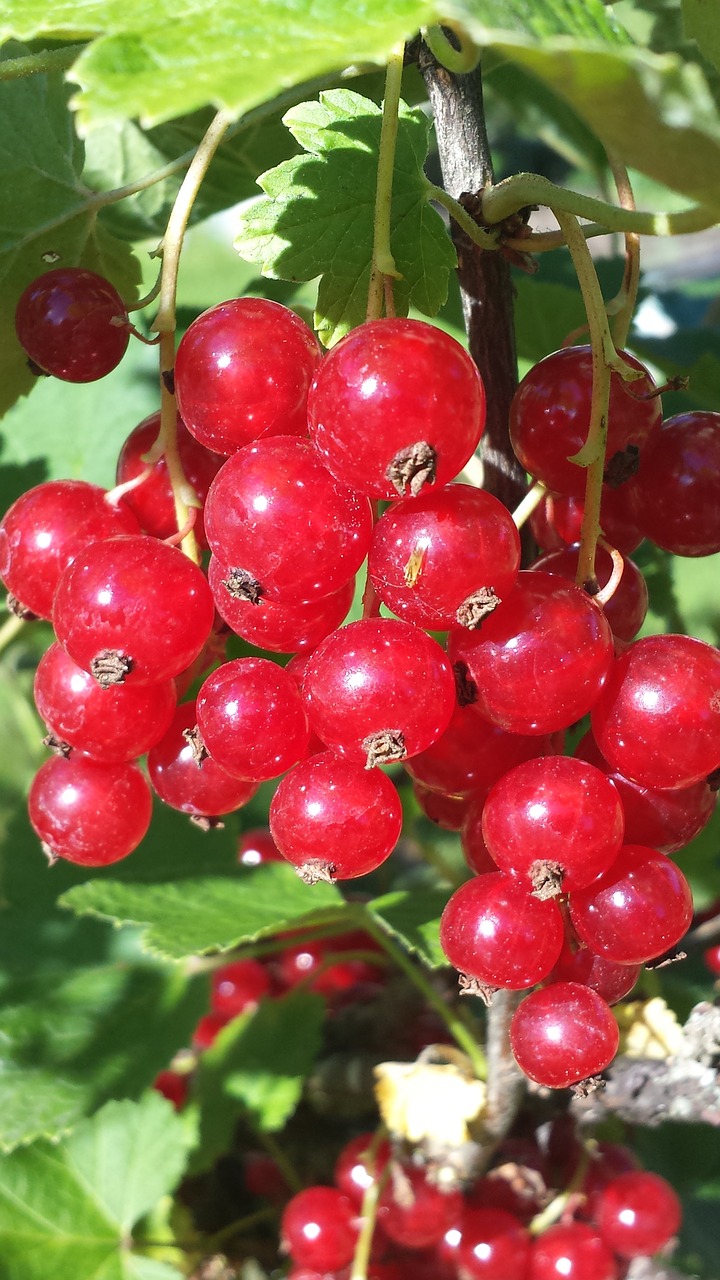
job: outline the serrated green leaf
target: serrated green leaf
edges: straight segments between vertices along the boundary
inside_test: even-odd
[[[682,0],[683,21],[687,35],[696,41],[703,56],[717,68],[720,69],[720,10],[715,0]]]
[[[76,1280],[80,1276],[122,1280],[132,1275],[161,1280],[163,1272],[126,1267],[128,1233],[137,1220],[176,1184],[185,1166],[188,1142],[186,1129],[167,1101],[153,1092],[138,1103],[110,1102],[91,1120],[83,1122],[69,1137],[55,1147],[41,1142],[15,1152],[0,1162],[0,1255],[6,1280]]]
[[[120,964],[81,970],[49,985],[47,977],[15,983],[5,994],[6,1005],[0,1011],[0,1147],[5,1150],[45,1135],[55,1137],[112,1096],[138,1096],[187,1041],[207,1002],[207,983],[202,979],[189,982],[180,970]],[[153,1037],[147,1037],[147,1025],[153,1025]]]
[[[336,916],[344,903],[336,886],[322,883],[310,887],[304,884],[288,865],[269,864],[254,868],[239,868],[234,877],[207,877],[160,884],[128,884],[110,880],[94,880],[70,890],[59,901],[76,912],[143,926],[146,948],[177,960],[195,954],[228,949],[283,930],[306,918]]]
[[[432,968],[447,966],[448,962],[440,946],[439,937],[440,916],[450,896],[449,892],[437,889],[412,889],[392,892],[370,901],[366,908],[371,915],[409,950],[419,955]]]
[[[320,996],[304,991],[294,991],[278,999],[264,999],[254,1011],[233,1020],[216,1038],[211,1048],[204,1053],[198,1068],[194,1093],[200,1103],[200,1152],[194,1163],[194,1167],[205,1167],[226,1149],[233,1120],[247,1114],[253,1126],[269,1133],[281,1129],[296,1107],[301,1095],[304,1082],[313,1067],[320,1045],[325,1005]]]
[[[28,283],[51,266],[81,264],[110,278],[127,301],[135,299],[140,270],[128,247],[115,240],[102,225],[90,192],[81,184],[82,148],[75,134],[72,117],[67,108],[68,88],[59,76],[39,75],[25,79],[0,82],[0,165],[5,179],[0,186],[0,283],[3,289],[0,310],[0,414],[25,393],[36,383],[14,332],[15,303]],[[5,57],[25,51],[21,47],[9,45],[2,52]]]
[[[240,216],[240,231],[235,244],[241,256],[259,265],[267,276],[306,281],[320,276],[315,324],[322,342],[330,346],[365,317],[372,253],[376,173],[382,113],[372,101],[346,89],[321,93],[319,101],[299,104],[283,117],[288,129],[307,154],[296,157],[263,174],[258,183],[267,194]],[[455,262],[455,253],[441,219],[428,204],[423,165],[427,154],[429,125],[422,112],[401,105],[391,217],[391,247],[401,278],[393,283],[397,314],[405,315],[411,305],[426,315],[435,315],[447,297],[448,274]]]
[[[11,0],[0,33],[25,39],[42,34],[61,34],[67,38],[99,36],[75,63],[72,74],[83,88],[77,103],[82,122],[96,124],[107,118],[139,117],[143,123],[156,123],[212,103],[239,115],[289,87],[346,66],[382,62],[395,44],[411,36],[436,14],[436,6],[428,0],[274,0],[250,7],[228,0],[158,0],[150,7],[139,0],[89,0],[81,6],[62,0],[49,7],[36,0]]]

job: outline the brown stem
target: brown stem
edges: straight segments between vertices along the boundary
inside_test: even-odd
[[[511,510],[517,506],[527,489],[524,471],[513,454],[508,432],[509,406],[517,384],[517,369],[513,317],[513,293],[509,266],[500,253],[483,252],[453,220],[450,228],[458,256],[458,275],[470,351],[480,370],[487,390],[488,416],[482,447],[486,487]],[[480,68],[463,75],[455,75],[437,63],[426,46],[421,44],[417,61],[424,78],[434,116],[438,149],[445,190],[457,200],[465,193],[476,192],[493,181],[492,161],[485,125]]]

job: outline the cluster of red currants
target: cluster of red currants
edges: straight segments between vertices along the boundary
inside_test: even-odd
[[[293,1264],[288,1280],[346,1280],[357,1244],[362,1198],[378,1180],[377,1214],[367,1275],[372,1280],[540,1280],[621,1280],[631,1259],[654,1254],[668,1243],[679,1227],[682,1209],[673,1190],[662,1177],[639,1170],[630,1151],[616,1144],[598,1143],[592,1153],[584,1151],[563,1120],[551,1127],[547,1151],[531,1139],[508,1138],[499,1148],[490,1171],[464,1191],[442,1191],[430,1182],[422,1169],[395,1158],[387,1140],[365,1133],[345,1145],[336,1162],[333,1186],[312,1186],[291,1198],[283,1213],[281,1238]],[[571,1191],[553,1190],[559,1178],[571,1180]],[[562,1142],[561,1160],[553,1159],[558,1137]],[[550,1202],[559,1207],[556,1215],[544,1212]]]
[[[528,1076],[550,1087],[569,1085],[606,1068],[617,1047],[617,1027],[608,1006],[631,988],[640,966],[676,945],[691,919],[691,892],[669,857],[702,828],[714,807],[708,778],[720,765],[720,653],[684,635],[633,640],[647,608],[644,582],[630,560],[608,608],[574,582],[577,548],[520,572],[520,542],[512,517],[491,494],[453,481],[478,446],[486,418],[483,384],[471,358],[451,337],[424,322],[390,319],[362,324],[325,356],[302,319],[271,301],[242,298],[213,307],[191,324],[176,352],[175,391],[186,430],[180,446],[203,509],[201,534],[212,550],[207,575],[166,538],[173,498],[160,462],[144,477],[142,458],[156,425],[142,424],[123,450],[119,478],[140,481],[121,496],[74,482],[41,485],[19,499],[0,525],[0,575],[26,608],[53,621],[58,638],[38,669],[37,704],[61,756],[41,767],[30,796],[31,820],[51,854],[92,865],[115,861],[136,847],[149,821],[150,790],[134,759],[147,750],[150,783],[165,802],[208,822],[246,802],[261,781],[284,776],[271,803],[270,825],[279,850],[307,881],[360,877],[381,865],[396,844],[403,820],[398,790],[378,765],[405,761],[427,815],[458,830],[474,877],[451,897],[442,920],[442,946],[472,991],[521,990],[546,982],[520,1004],[513,1022],[513,1050]],[[660,402],[647,372],[630,356],[638,381],[612,378],[607,475],[600,520],[650,533],[649,506],[668,512],[662,544],[694,556],[720,547],[708,510],[720,414],[691,415],[661,426]],[[578,498],[584,472],[567,459],[582,446],[590,417],[591,363],[588,348],[568,348],[537,364],[519,387],[511,413],[511,438],[521,463],[557,496],[544,524]],[[260,656],[221,662],[172,717],[176,691],[223,654],[215,610],[234,633],[267,651],[295,655],[287,666]],[[366,556],[370,571],[363,619],[344,626],[358,570]],[[680,492],[687,525],[702,504],[703,539],[669,537]],[[590,712],[593,733],[570,759],[562,755],[564,731]],[[655,465],[683,479],[643,503],[639,495]],[[51,367],[38,342],[29,350],[35,363]],[[371,502],[392,501],[374,523]],[[450,632],[446,649],[427,632]],[[631,492],[632,519],[619,500]]]

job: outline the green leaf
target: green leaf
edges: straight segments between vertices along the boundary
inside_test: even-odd
[[[242,257],[260,265],[265,274],[283,279],[307,281],[320,276],[315,325],[322,341],[330,346],[365,317],[372,254],[375,191],[382,112],[372,101],[346,89],[321,93],[319,102],[301,103],[283,117],[288,129],[307,154],[295,157],[263,174],[258,183],[267,194],[241,215],[239,236],[234,244]],[[435,315],[447,297],[449,273],[456,256],[441,219],[428,203],[423,167],[427,153],[429,124],[422,112],[401,105],[398,133],[391,222],[391,246],[401,278],[393,284],[397,314],[405,315],[411,305],[426,315]]]
[[[54,265],[83,265],[111,279],[125,299],[134,300],[140,271],[129,249],[109,235],[99,220],[91,195],[81,184],[82,148],[74,132],[72,117],[67,107],[68,89],[60,76],[37,75],[26,79],[0,82],[0,163],[5,178],[0,186],[0,283],[3,289],[0,310],[0,414],[20,396],[28,392],[36,380],[28,369],[26,358],[15,336],[14,315],[18,298],[28,283]],[[26,51],[10,44],[1,52],[6,58]]]
[[[507,37],[514,37],[540,45],[552,37],[570,37],[577,43],[585,41],[611,46],[629,44],[629,37],[600,0],[533,0],[530,5],[527,0],[454,0],[454,3],[441,5],[443,16],[457,16],[466,23],[474,36],[480,43],[495,43]]]
[[[172,171],[161,181],[153,183],[134,195],[107,207],[104,214],[105,225],[119,236],[129,239],[162,234],[189,161],[212,119],[212,110],[202,110],[144,132],[134,120],[113,122],[90,131],[85,143],[85,164],[83,179],[93,189],[101,192],[141,181],[156,171]],[[256,179],[264,169],[285,159],[296,150],[288,131],[282,126],[279,112],[264,119],[247,118],[232,126],[210,166],[192,210],[191,221],[195,222],[257,194]]]
[[[148,950],[177,959],[196,954],[227,949],[317,918],[336,917],[343,904],[342,896],[336,886],[320,883],[311,887],[305,885],[288,865],[269,864],[255,868],[237,870],[233,878],[209,876],[174,883],[130,884],[98,879],[73,888],[60,899],[61,904],[80,914],[96,915],[121,922],[141,924],[145,927],[144,941]]]
[[[263,1000],[254,1011],[233,1020],[218,1036],[209,1050],[202,1055],[196,1079],[195,1094],[200,1104],[200,1156],[194,1167],[206,1166],[227,1148],[233,1120],[247,1114],[253,1127],[269,1132],[281,1130],[299,1102],[305,1080],[312,1068],[319,1050],[325,1005],[320,996],[304,991],[294,991],[281,998]]]
[[[427,0],[263,0],[262,5],[249,6],[227,0],[158,0],[150,7],[141,0],[89,0],[80,7],[68,0],[58,0],[49,7],[40,0],[10,0],[0,38],[57,34],[67,38],[100,36],[76,61],[72,74],[83,88],[78,100],[80,119],[85,125],[120,116],[139,117],[143,123],[156,123],[212,103],[238,115],[278,95],[284,89],[344,67],[384,61],[391,48],[434,18],[438,8]]]
[[[173,1189],[185,1167],[188,1142],[186,1128],[165,1099],[152,1092],[139,1103],[110,1102],[91,1120],[83,1123],[64,1141],[54,1147],[41,1142],[12,1154],[0,1163],[0,1254],[6,1280],[71,1280],[80,1276],[100,1277],[104,1280],[125,1280],[132,1276],[161,1280],[174,1274],[172,1269],[138,1268],[127,1257],[127,1235],[139,1218],[153,1207],[159,1197]]]
[[[447,966],[447,960],[440,946],[439,937],[440,916],[449,898],[449,892],[437,889],[413,889],[388,893],[368,903],[366,908],[373,917],[407,949],[419,955],[432,968]]]
[[[696,41],[703,56],[717,68],[720,69],[720,10],[715,0],[682,0],[683,21],[687,35]]]
[[[207,983],[201,979],[188,980],[180,970],[123,963],[79,971],[52,983],[45,974],[32,981],[18,982],[5,993],[6,1006],[0,1010],[0,1147],[6,1150],[41,1136],[56,1136],[112,1096],[138,1096],[187,1041],[207,1003]],[[146,1035],[150,1024],[154,1034]]]

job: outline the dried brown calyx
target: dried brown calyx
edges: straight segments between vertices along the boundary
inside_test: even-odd
[[[390,463],[386,471],[386,476],[400,495],[405,496],[408,492],[413,496],[418,496],[425,485],[434,483],[436,476],[436,451],[427,441],[419,441],[398,451]]]
[[[222,584],[233,599],[243,599],[253,604],[258,604],[264,593],[261,583],[246,570],[239,568],[230,568],[227,578],[222,580]]]
[[[492,587],[479,589],[464,600],[456,611],[455,617],[459,624],[470,630],[478,629],[484,620],[500,605],[501,601]]]
[[[126,676],[132,671],[133,663],[131,658],[117,650],[103,650],[93,658],[90,667],[91,673],[102,688],[109,688],[115,685],[124,683]]]
[[[399,730],[384,730],[366,737],[362,743],[362,748],[366,755],[366,768],[371,768],[379,764],[385,764],[404,760],[407,755],[404,734]]]

